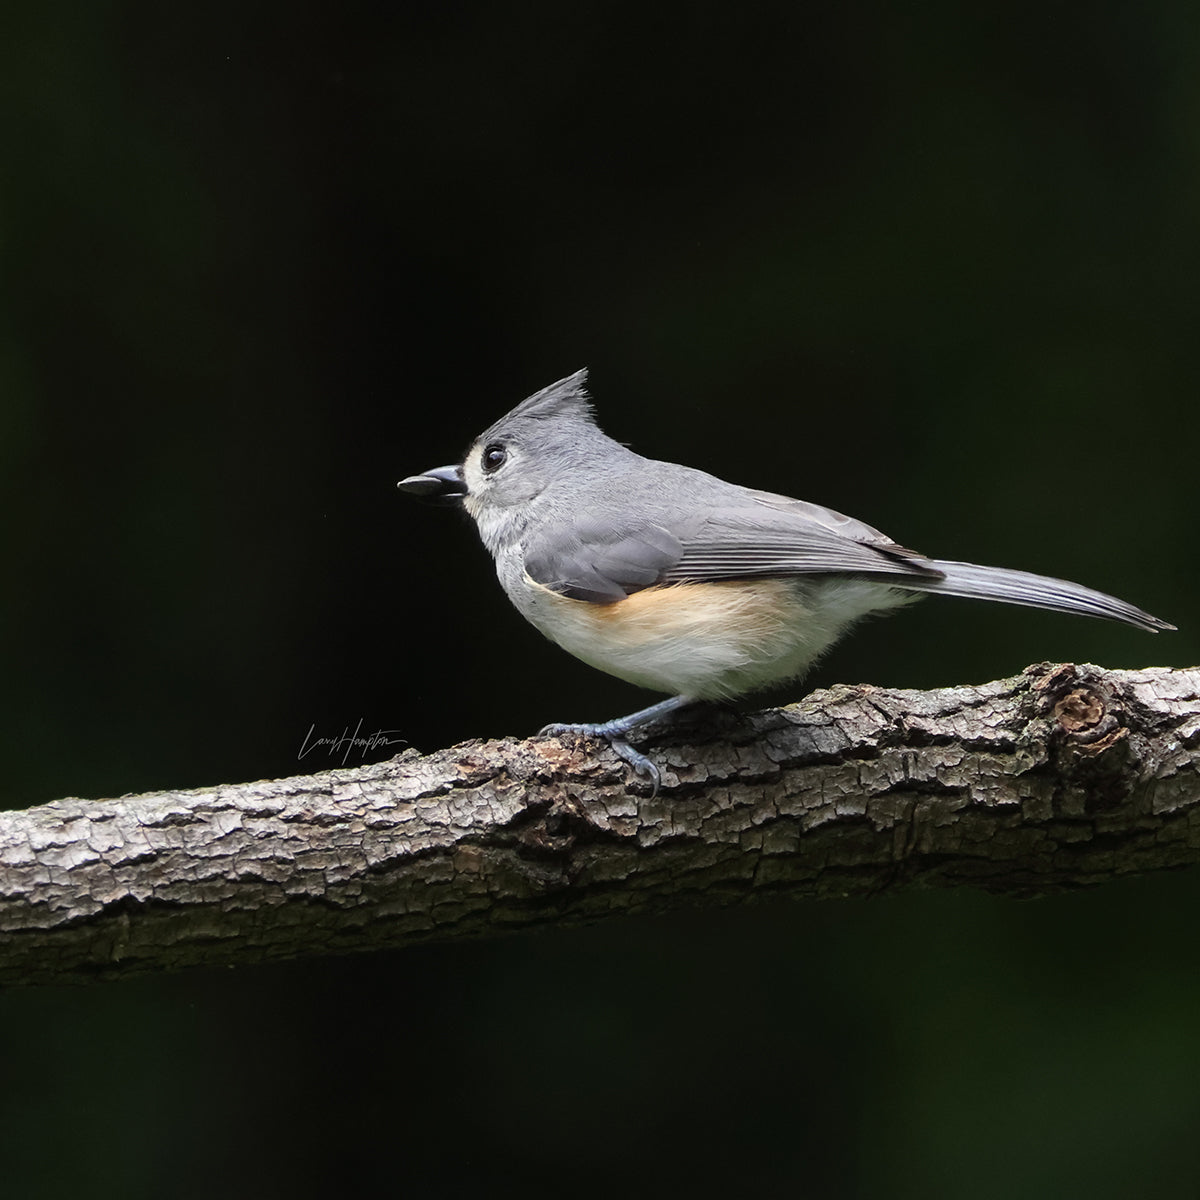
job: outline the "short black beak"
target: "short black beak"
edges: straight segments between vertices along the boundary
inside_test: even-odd
[[[468,492],[459,466],[444,466],[401,480],[397,485],[398,489],[410,495],[429,501],[448,504],[460,501]]]

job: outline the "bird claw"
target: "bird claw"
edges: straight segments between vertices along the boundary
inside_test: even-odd
[[[660,773],[654,763],[645,755],[635,749],[626,741],[611,735],[607,740],[615,753],[638,774],[648,778],[651,786],[651,799],[658,795],[661,781]]]
[[[558,737],[568,734],[601,739],[607,742],[614,752],[639,775],[646,777],[650,781],[652,798],[659,793],[661,778],[658,769],[649,758],[634,748],[624,737],[626,730],[616,722],[593,724],[570,724],[554,723],[544,726],[538,735],[542,737]]]

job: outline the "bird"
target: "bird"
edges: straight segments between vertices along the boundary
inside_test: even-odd
[[[634,734],[684,708],[701,702],[730,700],[781,683],[798,680],[863,616],[899,608],[928,593],[997,601],[1118,621],[1152,632],[1175,629],[1173,625],[1113,596],[1067,581],[1016,570],[934,559],[906,548],[870,525],[817,504],[731,483],[695,468],[645,457],[605,434],[597,423],[584,368],[532,394],[477,437],[460,463],[431,469],[398,481],[402,493],[466,509],[494,561],[499,582],[516,609],[547,638],[592,667],[670,698],[628,715],[604,722],[546,725],[542,736],[580,735],[602,739],[657,793],[661,776],[653,762],[630,743]]]

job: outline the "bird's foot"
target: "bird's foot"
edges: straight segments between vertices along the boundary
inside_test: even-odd
[[[695,702],[687,697],[677,696],[624,717],[600,723],[568,724],[556,723],[545,726],[540,732],[542,736],[558,736],[569,734],[602,739],[608,742],[614,752],[638,774],[647,778],[651,785],[651,796],[656,796],[660,787],[660,775],[657,768],[646,755],[633,748],[627,739],[631,733],[672,714]]]
[[[539,736],[545,737],[572,734],[584,737],[599,738],[607,741],[614,752],[638,774],[647,778],[651,785],[651,797],[656,796],[660,787],[660,772],[649,758],[634,748],[626,739],[629,729],[621,719],[607,722],[573,724],[553,723],[541,728]]]

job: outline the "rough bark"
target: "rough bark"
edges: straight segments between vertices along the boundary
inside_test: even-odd
[[[105,979],[142,971],[361,950],[696,903],[725,903],[766,896],[842,897],[913,885],[972,885],[1019,897],[1094,884],[1125,874],[1177,867],[1200,860],[1200,798],[1195,749],[1200,730],[1200,669],[1102,670],[1096,667],[1040,664],[1009,680],[923,692],[840,686],[785,708],[741,716],[725,711],[699,725],[671,727],[649,745],[662,770],[663,790],[653,799],[606,747],[575,740],[489,741],[313,776],[96,801],[70,799],[0,816],[0,983]]]

